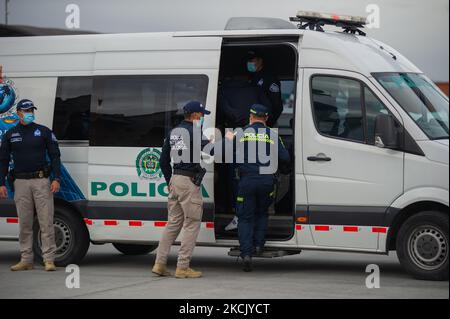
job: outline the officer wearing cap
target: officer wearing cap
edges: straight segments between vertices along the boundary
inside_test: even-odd
[[[247,58],[247,69],[251,76],[250,82],[254,85],[262,88],[264,92],[269,99],[271,104],[270,111],[270,115],[266,124],[270,127],[274,127],[276,124],[283,111],[283,105],[281,91],[281,83],[274,75],[269,73],[265,65],[265,62],[262,54],[256,50],[248,51]]]
[[[34,212],[36,211],[41,233],[42,249],[45,271],[56,271],[54,260],[56,249],[53,220],[54,216],[54,209],[53,194],[60,190],[60,174],[61,168],[60,153],[57,141],[51,130],[44,126],[34,123],[35,119],[34,111],[36,108],[31,100],[21,100],[17,105],[17,113],[20,118],[20,123],[5,133],[0,144],[0,198],[8,198],[8,193],[5,183],[9,168],[11,158],[14,166],[13,170],[9,173],[13,180],[15,202],[20,224],[20,237],[21,261],[16,265],[11,267],[12,271],[32,270],[33,266],[33,230]],[[48,179],[52,174],[53,178],[52,182]]]
[[[226,137],[228,141],[236,139],[236,153],[235,158],[239,171],[240,178],[237,202],[237,216],[239,220],[238,229],[241,254],[244,264],[244,271],[252,271],[252,254],[261,254],[264,248],[266,234],[268,226],[268,210],[274,200],[275,192],[275,174],[278,167],[274,167],[272,171],[263,169],[271,165],[261,158],[260,154],[268,155],[270,162],[285,166],[290,164],[290,156],[283,143],[276,132],[268,127],[269,112],[268,108],[262,105],[256,104],[251,107],[250,116],[250,125],[246,127],[244,131],[235,135],[229,132]]]
[[[200,132],[204,122],[204,116],[210,114],[200,102],[193,101],[184,106],[185,119],[181,124],[170,132],[164,143],[160,161],[160,165],[166,181],[169,186],[168,211],[168,223],[159,244],[156,261],[152,271],[159,276],[169,276],[170,274],[167,269],[167,259],[172,245],[183,229],[184,233],[181,244],[175,278],[199,278],[203,274],[190,268],[190,263],[200,229],[203,212],[203,203],[198,176],[205,172],[200,163],[201,150],[209,143]],[[198,142],[195,137],[196,132],[200,137]],[[172,171],[171,162],[175,163]]]

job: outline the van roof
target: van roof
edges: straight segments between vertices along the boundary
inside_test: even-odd
[[[266,29],[262,30],[235,30],[213,31],[147,33],[74,35],[0,38],[0,61],[8,60],[6,57],[19,59],[24,56],[35,55],[124,51],[181,50],[187,47],[191,50],[220,50],[221,38],[243,38],[247,39],[266,38],[277,38],[298,37],[300,54],[299,67],[306,68],[338,69],[357,72],[369,76],[375,72],[405,72],[422,73],[419,69],[392,47],[370,38],[341,32],[320,32],[308,30],[288,29]],[[14,67],[9,65],[7,72],[14,73]]]

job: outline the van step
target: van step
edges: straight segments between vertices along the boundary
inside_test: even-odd
[[[261,254],[253,254],[253,256],[251,257],[258,258],[276,258],[294,255],[300,254],[302,252],[299,250],[283,250],[266,248]],[[231,248],[229,252],[228,253],[229,256],[234,257],[240,257],[241,253],[239,248]]]

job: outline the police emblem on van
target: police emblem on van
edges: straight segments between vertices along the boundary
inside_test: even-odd
[[[160,179],[163,175],[161,170],[160,163],[161,151],[157,149],[153,148],[147,148],[142,150],[137,157],[136,162],[136,166],[137,172],[139,177],[143,179]]]

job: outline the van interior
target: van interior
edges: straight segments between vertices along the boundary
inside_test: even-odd
[[[248,51],[257,51],[263,55],[265,72],[269,73],[280,80],[283,106],[283,113],[274,127],[278,129],[279,134],[291,156],[292,164],[290,175],[279,174],[277,189],[276,202],[269,210],[269,228],[267,234],[267,240],[287,241],[294,235],[295,203],[295,154],[294,150],[295,112],[298,55],[295,47],[289,41],[261,42],[225,40],[222,49],[219,79],[219,92],[226,81],[242,81],[249,83],[250,76],[246,66]],[[215,164],[215,230],[217,239],[224,239],[233,240],[238,239],[238,230],[226,231],[225,228],[235,216],[233,204],[236,200],[233,195],[229,170],[229,164]],[[216,121],[216,127],[220,129],[223,135],[225,129],[220,108]],[[218,108],[221,104],[219,93]]]

